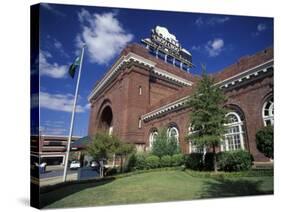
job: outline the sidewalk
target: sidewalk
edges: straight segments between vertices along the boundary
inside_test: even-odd
[[[56,176],[58,177],[54,177],[48,178],[40,179],[40,187],[44,186],[57,184],[62,182],[63,180],[63,176]],[[77,179],[78,174],[76,173],[72,173],[74,174],[68,174],[67,177],[67,181],[76,181]]]

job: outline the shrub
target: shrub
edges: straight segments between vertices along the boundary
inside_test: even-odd
[[[251,167],[252,161],[252,157],[250,153],[246,151],[242,150],[236,150],[238,151],[222,152],[218,155],[218,164],[221,170],[230,172],[233,171],[242,171],[249,170]]]
[[[125,168],[126,173],[127,172],[130,171],[134,171],[136,169],[136,165],[137,159],[136,154],[130,154],[127,161]]]
[[[115,167],[111,168],[108,168],[105,172],[105,176],[109,176],[116,175],[118,172],[117,168]]]
[[[181,154],[174,154],[171,158],[171,165],[174,166],[179,166],[184,164],[184,156]]]
[[[146,168],[149,169],[158,168],[160,164],[160,158],[158,156],[152,155],[145,158],[145,160]]]
[[[202,158],[203,154],[201,153],[192,153],[188,155],[186,155],[185,160],[185,164],[186,168],[194,170],[202,170],[203,168],[203,160],[202,162],[203,156]]]
[[[273,131],[273,127],[271,126],[267,126],[258,131],[256,135],[257,149],[265,155],[265,156],[273,159],[274,158],[273,143],[273,136],[274,132]]]
[[[143,153],[137,153],[135,156],[135,161],[133,165],[135,166],[135,169],[140,170],[145,169],[146,167],[146,159],[147,155]]]
[[[152,154],[158,156],[158,157],[162,157],[166,155],[170,155],[171,157],[174,153],[175,154],[179,153],[179,147],[177,141],[174,137],[169,138],[167,134],[167,129],[165,128],[161,128],[155,140],[152,145]]]
[[[168,167],[172,165],[172,157],[168,155],[164,155],[166,156],[161,157],[160,162],[160,166],[163,167]]]
[[[210,171],[214,170],[214,153],[210,152],[208,152],[205,154],[204,161],[202,158],[203,166],[203,170],[206,171]],[[202,157],[203,159],[203,155],[202,153]]]

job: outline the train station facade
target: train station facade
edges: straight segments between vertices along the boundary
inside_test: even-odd
[[[160,128],[167,128],[168,135],[176,137],[183,153],[190,153],[200,151],[191,142],[186,140],[186,135],[192,132],[189,118],[191,110],[185,103],[192,94],[200,77],[190,73],[189,69],[193,66],[191,53],[180,46],[177,40],[160,27],[152,32],[151,38],[142,40],[142,44],[129,44],[122,52],[117,60],[92,90],[88,98],[91,106],[88,135],[92,136],[100,130],[105,130],[118,136],[127,142],[134,143],[139,151],[145,151],[149,150]],[[265,126],[274,124],[273,76],[274,65],[273,48],[267,48],[253,55],[238,58],[232,65],[211,75],[215,80],[216,85],[223,90],[228,100],[224,106],[230,111],[227,115],[230,121],[227,125],[227,130],[224,141],[221,142],[220,151],[227,151],[241,149],[249,151],[257,162],[266,162],[270,160],[257,150],[255,136],[258,130]]]

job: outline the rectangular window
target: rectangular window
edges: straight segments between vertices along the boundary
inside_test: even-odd
[[[139,86],[139,95],[142,95],[142,86]]]
[[[138,128],[140,129],[142,126],[141,118],[139,118],[138,123]]]

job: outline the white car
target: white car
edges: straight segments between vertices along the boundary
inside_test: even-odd
[[[81,167],[79,166],[81,166],[79,161],[72,161],[70,164],[70,169],[77,169]]]
[[[91,161],[90,166],[92,167],[90,168],[97,169],[99,168],[99,164],[95,161]]]

